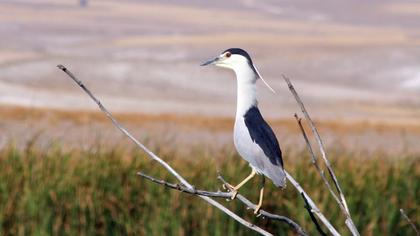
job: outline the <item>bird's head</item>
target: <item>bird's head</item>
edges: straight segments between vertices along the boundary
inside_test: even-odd
[[[200,66],[214,65],[220,67],[231,69],[236,73],[238,78],[238,75],[247,74],[252,76],[245,76],[253,79],[254,80],[261,79],[268,88],[274,93],[275,92],[265,81],[261,76],[254,64],[249,54],[245,50],[238,48],[231,48],[224,51],[217,57],[202,64]]]
[[[201,66],[212,65],[218,66],[219,67],[228,68],[234,70],[234,71],[248,68],[252,70],[256,73],[252,60],[248,53],[244,50],[239,48],[231,48],[224,51],[217,57],[202,64]]]

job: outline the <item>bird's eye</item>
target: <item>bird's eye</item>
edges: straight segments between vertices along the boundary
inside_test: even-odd
[[[232,55],[230,54],[232,53],[228,52],[224,55],[228,58]]]

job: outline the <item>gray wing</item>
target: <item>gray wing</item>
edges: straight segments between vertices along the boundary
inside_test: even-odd
[[[254,106],[249,109],[244,116],[244,121],[253,142],[257,144],[263,151],[266,157],[264,158],[268,158],[271,164],[265,165],[264,171],[267,176],[268,177],[273,180],[274,184],[277,186],[285,186],[285,175],[283,167],[282,153],[277,139],[272,129],[263,118],[258,108]]]

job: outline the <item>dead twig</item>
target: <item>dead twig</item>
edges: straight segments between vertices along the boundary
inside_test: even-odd
[[[312,164],[313,164],[320,175],[327,188],[330,192],[330,193],[338,204],[342,211],[346,214],[347,211],[346,211],[345,207],[340,200],[332,188],[324,172],[318,164],[316,156],[313,150],[307,135],[305,131],[301,122],[301,117],[300,119],[296,113],[295,115],[294,115],[302,134],[309,152],[312,160]]]
[[[309,196],[295,179],[285,170],[286,177],[289,181],[296,189],[303,198],[304,198],[305,204],[309,205],[311,213],[315,214],[323,223],[328,229],[332,235],[337,236],[341,236],[338,232],[334,227],[322,213]],[[219,178],[224,184],[228,184],[219,174]]]
[[[152,159],[156,161],[160,164],[169,172],[187,189],[191,191],[195,191],[195,188],[188,182],[177,172],[168,164],[150,150],[127,131],[112,115],[93,94],[82,82],[82,81],[76,78],[67,68],[62,65],[58,65],[57,67],[64,72],[75,82],[82,88],[84,92],[88,94],[91,99],[97,104],[101,111],[105,113],[105,114],[118,129],[139,147]],[[272,236],[272,234],[257,226],[245,220],[234,213],[215,200],[207,196],[203,195],[196,195],[206,201],[210,204],[216,207],[235,220],[248,228],[257,232],[262,235]]]
[[[303,198],[305,203],[305,207],[307,210],[313,223],[314,223],[318,232],[323,236],[327,236],[327,234],[323,231],[316,218],[309,203],[304,194],[301,194],[302,198]]]
[[[321,222],[325,225],[332,235],[336,236],[340,236],[340,234],[322,213],[313,201],[300,185],[289,173],[285,171],[287,179],[291,182],[291,183],[304,198],[305,201],[310,207],[311,212],[315,214]]]
[[[145,174],[142,172],[138,172],[137,174],[142,177],[152,182],[181,192],[190,194],[210,197],[219,198],[229,199],[232,197],[232,193],[228,192],[224,192],[220,191],[214,192],[203,190],[192,189],[182,185],[178,184],[170,183],[164,180],[160,180],[149,175]]]
[[[400,212],[401,214],[413,229],[416,233],[417,236],[419,236],[420,234],[420,233],[413,221],[407,216],[403,209],[400,209]]]
[[[317,142],[321,155],[329,174],[340,197],[340,199],[332,189],[330,185],[323,172],[317,163],[317,159],[304,130],[300,122],[299,118],[296,118],[302,131],[307,145],[313,160],[313,163],[317,169],[327,187],[330,191],[334,198],[337,202],[346,218],[345,223],[346,225],[353,235],[358,236],[360,235],[351,217],[344,194],[340,186],[337,178],[335,174],[327,157],[323,143],[320,136],[314,123],[310,117],[302,101],[290,81],[290,79],[283,75],[284,79],[288,85],[289,89],[297,102],[308,123]]]
[[[118,129],[139,147],[148,154],[150,158],[156,161],[160,164],[176,178],[187,188],[192,190],[195,188],[189,183],[167,163],[164,161],[150,150],[127,131],[112,115],[81,81],[74,76],[67,68],[62,65],[56,66],[68,75],[68,76],[82,88],[99,107],[101,111],[105,113],[105,114]],[[248,228],[253,230],[263,235],[271,236],[272,234],[253,224],[245,220],[234,213],[216,201],[209,197],[205,196],[198,196],[201,198],[222,211],[240,223]]]
[[[157,179],[151,176],[145,174],[141,172],[138,172],[138,175],[144,178],[153,182],[175,190],[185,193],[196,195],[206,196],[216,198],[228,199],[230,200],[234,193],[228,192],[224,192],[220,191],[214,192],[203,190],[194,189],[190,189],[182,185],[178,184],[170,183],[166,181]],[[259,212],[259,215],[271,220],[281,221],[287,224],[295,230],[297,234],[303,236],[307,235],[305,231],[296,223],[292,220],[287,217],[273,214],[261,209]],[[249,209],[255,210],[257,206],[242,195],[237,193],[236,198],[245,205]],[[220,174],[218,177],[218,179],[225,183],[227,183]]]

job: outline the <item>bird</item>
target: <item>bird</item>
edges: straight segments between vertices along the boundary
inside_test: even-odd
[[[262,206],[264,192],[265,180],[264,176],[269,178],[277,188],[286,188],[286,179],[280,146],[275,134],[270,126],[264,119],[258,107],[256,88],[256,81],[261,80],[274,94],[275,92],[262,77],[253,62],[249,54],[244,50],[240,48],[229,48],[213,59],[205,62],[201,66],[212,65],[233,70],[236,75],[237,91],[237,104],[233,138],[235,147],[240,156],[248,162],[252,170],[249,176],[235,186],[228,184],[226,186],[232,193],[232,199],[236,198],[239,189],[257,174],[262,176],[261,186],[259,200],[254,211],[254,215],[258,213]]]

